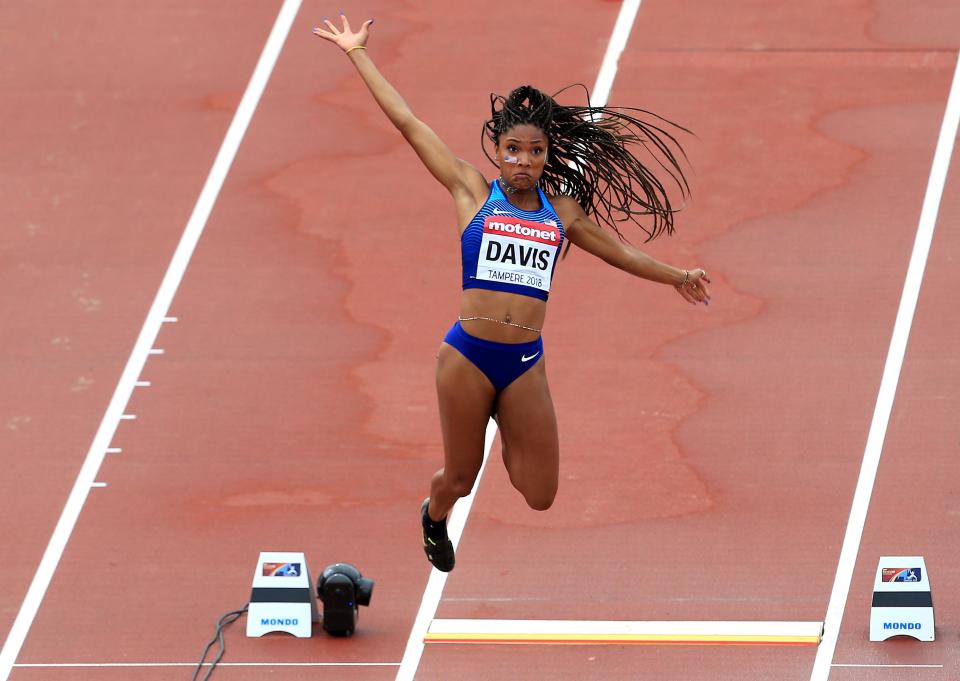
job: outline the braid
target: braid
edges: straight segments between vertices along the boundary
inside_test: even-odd
[[[639,145],[646,156],[665,172],[669,183],[679,189],[682,198],[689,196],[689,185],[677,157],[687,158],[676,138],[663,128],[667,126],[689,133],[690,131],[648,111],[634,108],[591,107],[587,93],[587,106],[564,106],[557,104],[554,98],[569,87],[550,97],[528,84],[514,89],[507,98],[491,93],[491,119],[484,123],[482,147],[487,159],[494,161],[484,141],[489,140],[496,146],[501,135],[516,125],[529,124],[542,129],[548,138],[548,156],[541,179],[543,187],[555,195],[570,195],[600,224],[610,227],[621,239],[625,239],[618,226],[621,222],[632,221],[647,234],[646,242],[665,231],[669,236],[674,230],[674,209],[664,183],[645,165],[638,160],[628,145]],[[649,228],[640,223],[637,217],[652,215]],[[631,114],[642,114],[655,120],[649,122],[640,120]]]

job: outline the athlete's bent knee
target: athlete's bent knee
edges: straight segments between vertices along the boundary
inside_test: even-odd
[[[556,489],[552,492],[547,494],[525,495],[525,499],[529,507],[534,510],[541,511],[546,511],[552,506],[556,496]]]
[[[461,476],[453,477],[447,476],[447,485],[450,492],[459,498],[465,497],[469,495],[473,488],[476,476],[469,478]]]

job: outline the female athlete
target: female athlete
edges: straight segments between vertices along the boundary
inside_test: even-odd
[[[457,211],[463,266],[463,286],[459,318],[446,335],[439,351],[436,377],[445,464],[431,479],[430,494],[421,507],[424,549],[430,562],[440,571],[452,571],[456,557],[446,530],[446,518],[457,499],[470,494],[482,463],[486,425],[491,415],[498,421],[504,461],[510,480],[532,509],[544,510],[552,506],[558,487],[559,451],[556,418],[547,383],[541,334],[552,277],[565,240],[637,277],[673,286],[683,299],[693,304],[709,302],[704,269],[681,269],[657,261],[601,228],[599,221],[621,236],[616,223],[651,215],[648,240],[662,232],[673,233],[673,211],[665,186],[631,153],[630,146],[650,156],[685,197],[688,186],[673,149],[683,153],[673,136],[663,130],[664,118],[647,124],[616,108],[562,106],[531,86],[518,87],[507,98],[491,96],[491,117],[484,129],[494,153],[484,152],[499,169],[499,176],[490,183],[479,170],[456,156],[428,125],[416,118],[399,94],[377,69],[366,48],[372,19],[355,31],[341,13],[341,27],[326,19],[313,33],[344,50],[377,103],[435,178],[450,192]]]

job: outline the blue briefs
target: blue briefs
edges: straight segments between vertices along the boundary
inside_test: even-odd
[[[498,393],[508,386],[539,361],[543,354],[543,343],[541,338],[525,343],[503,343],[477,338],[467,333],[458,320],[445,336],[444,341],[456,349],[488,378]]]

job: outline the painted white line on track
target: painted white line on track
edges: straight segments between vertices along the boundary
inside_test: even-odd
[[[606,106],[617,72],[621,55],[625,48],[642,0],[624,0],[608,44],[597,79],[591,92],[591,105],[596,106]]]
[[[784,621],[672,621],[539,620],[457,619],[433,619],[426,637],[428,643],[498,644],[502,643],[581,644],[627,644],[631,643],[664,644],[686,643],[695,644],[722,644],[815,645],[819,643],[822,630],[822,622]]]
[[[197,243],[204,229],[212,209],[301,4],[301,0],[285,0],[277,18],[177,247],[113,395],[48,544],[0,653],[0,681],[7,680],[45,595],[87,497],[139,376],[149,354],[158,354],[152,348]]]
[[[432,568],[396,677],[396,681],[412,681],[417,671],[424,648],[424,638],[436,612],[448,574]],[[470,494],[457,502],[448,519],[448,535],[455,549],[457,548],[471,508],[489,458],[489,454],[497,431],[497,424],[491,419],[488,423],[485,435],[484,456],[476,483]]]
[[[424,637],[436,613],[448,574],[432,569],[415,619],[395,681],[413,681],[424,650]],[[616,75],[619,59],[626,45],[642,0],[624,0],[619,13],[591,95],[591,103],[595,106],[602,106],[606,104]],[[489,451],[496,433],[496,424],[491,419],[487,429],[483,463],[471,495],[459,501],[451,513],[448,523],[448,533],[456,549],[489,456]]]
[[[108,448],[104,451],[109,454],[112,453],[120,453],[122,452],[122,448]]]
[[[149,381],[139,381],[135,382],[135,387],[149,387],[151,386],[151,382]]]
[[[960,54],[956,66],[923,203],[913,250],[908,268],[866,445],[826,615],[824,636],[816,656],[810,681],[824,681],[828,678],[850,587],[885,437],[905,354],[914,315],[960,120]]]
[[[144,668],[167,667],[197,667],[197,662],[126,662],[124,663],[16,663],[13,668]],[[218,662],[217,667],[397,667],[400,663],[392,662]],[[207,662],[203,666],[208,667],[213,663]]]
[[[837,663],[830,665],[833,667],[856,668],[919,668],[940,669],[945,666],[941,664],[856,664],[848,663],[844,664]]]
[[[158,349],[154,348],[149,350],[148,354],[153,355],[161,355],[165,354],[165,350],[163,349]]]
[[[178,317],[164,317],[162,321],[164,322],[162,323],[174,323],[178,321]]]

